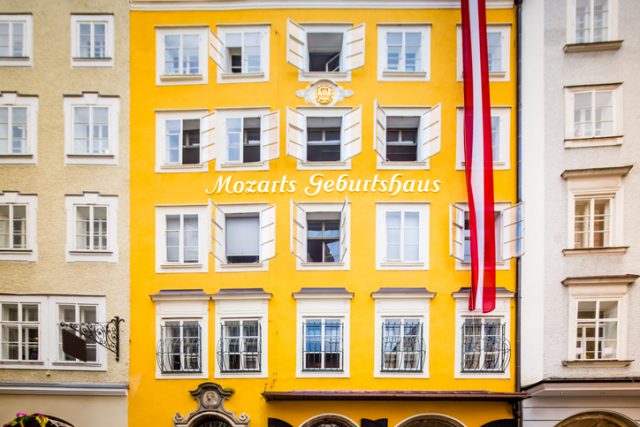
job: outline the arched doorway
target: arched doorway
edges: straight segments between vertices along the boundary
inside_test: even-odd
[[[231,427],[231,425],[227,422],[226,421],[215,418],[208,418],[210,419],[205,419],[198,422],[193,426],[196,427]]]
[[[340,415],[334,414],[328,414],[315,417],[303,423],[301,427],[359,427],[355,423],[347,418]]]
[[[397,427],[464,427],[464,425],[457,421],[449,417],[442,415],[418,415],[420,416],[413,417],[400,423]]]
[[[625,416],[613,413],[603,412],[589,412],[575,415],[557,424],[556,427],[638,427],[638,424]]]

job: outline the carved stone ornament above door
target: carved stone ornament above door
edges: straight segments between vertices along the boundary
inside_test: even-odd
[[[198,403],[198,408],[185,417],[177,413],[174,418],[174,427],[191,427],[212,426],[249,427],[249,418],[246,413],[242,413],[239,417],[224,408],[224,402],[230,398],[235,391],[231,389],[223,389],[220,385],[211,382],[207,382],[199,385],[197,389],[189,392]]]
[[[341,87],[332,81],[327,79],[322,79],[313,83],[306,88],[305,89],[296,91],[296,96],[304,99],[308,103],[323,107],[331,107],[344,100],[345,98],[353,95],[353,91],[345,89]]]

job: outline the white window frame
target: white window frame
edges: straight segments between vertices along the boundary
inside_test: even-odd
[[[155,247],[156,273],[183,273],[208,272],[208,260],[209,256],[208,252],[211,244],[211,209],[206,205],[157,205],[155,218],[156,224],[156,242]],[[198,215],[198,263],[178,263],[166,261],[166,215]]]
[[[217,83],[221,84],[230,83],[241,83],[262,82],[269,81],[270,57],[270,25],[225,25],[217,24],[218,34],[209,37],[216,37],[221,44],[224,51],[214,57],[214,61],[219,57],[222,63],[217,65]],[[244,38],[244,33],[257,32],[260,34],[260,60],[261,70],[258,72],[250,72],[232,73],[230,70],[230,58],[228,58],[225,42],[227,34],[232,33],[242,33]]]
[[[416,149],[418,154],[425,148],[421,147],[423,136],[423,126],[430,126],[426,118],[428,112],[440,107],[438,106],[431,107],[423,106],[398,107],[378,105],[376,100],[374,103],[374,150],[378,152],[376,156],[377,169],[382,170],[426,170],[430,169],[430,157],[425,161],[386,161],[381,156],[379,146],[384,146],[385,151],[387,148],[387,143],[388,117],[415,117],[419,118],[419,124],[417,129],[416,142]],[[433,135],[437,137],[438,141],[432,141],[428,144],[437,144],[439,148],[440,130],[441,126],[440,119],[436,117],[438,122],[433,130]],[[384,135],[377,134],[382,131],[382,121],[384,121]]]
[[[119,127],[120,99],[116,96],[107,96],[101,95],[95,92],[83,92],[83,94],[78,96],[64,96],[65,150],[65,164],[100,165],[117,165],[119,158]],[[108,153],[96,154],[74,153],[74,120],[76,107],[99,107],[108,109],[108,130],[109,134],[108,138],[109,148]]]
[[[572,284],[568,285],[569,290],[568,331],[567,348],[568,362],[578,362],[586,364],[592,363],[624,361],[627,357],[628,321],[628,284],[608,283],[603,282],[595,286],[592,284]],[[596,301],[615,301],[619,304],[617,308],[618,313],[617,320],[617,353],[615,358],[605,359],[576,359],[576,353],[577,331],[577,307],[579,301]]]
[[[400,289],[395,292],[374,292],[372,296],[375,302],[374,345],[374,378],[429,378],[429,358],[430,348],[429,335],[430,303],[435,294],[430,292],[419,293],[407,292]],[[417,319],[421,321],[422,327],[422,339],[424,351],[422,370],[407,372],[388,372],[382,371],[382,352],[383,324],[386,319]]]
[[[494,202],[494,209],[496,216],[496,237],[500,236],[496,240],[496,270],[510,270],[511,260],[506,260],[502,261],[500,256],[502,253],[503,246],[502,242],[503,234],[503,225],[501,216],[501,212],[512,206],[509,202]],[[456,267],[456,271],[466,271],[471,269],[471,262],[463,262],[455,258]],[[464,212],[469,212],[469,206],[467,202],[454,204]],[[460,241],[464,242],[464,235],[461,236],[457,235],[456,238]],[[453,221],[453,217],[449,220]]]
[[[24,56],[18,57],[8,56],[10,57],[0,57],[0,67],[29,67],[33,65],[33,18],[31,14],[0,14],[0,22],[12,24],[15,23],[22,23],[24,27],[23,41],[24,45]]]
[[[27,119],[26,140],[27,148],[26,153],[14,154],[0,154],[0,164],[37,164],[38,140],[38,120],[39,100],[37,96],[26,96],[13,92],[0,92],[0,108],[5,107],[11,108],[16,107],[25,107],[27,110]],[[9,138],[8,144],[11,145],[11,139]],[[11,128],[9,127],[8,132],[11,133]]]
[[[156,27],[156,84],[160,86],[165,85],[181,85],[204,84],[208,84],[208,57],[207,53],[208,41],[208,27],[204,26],[193,26],[189,27]],[[195,74],[165,74],[165,54],[164,37],[167,35],[199,35],[199,73]]]
[[[162,295],[160,294],[152,295],[152,299],[155,303],[156,307],[156,338],[154,342],[157,345],[162,336],[162,332],[161,328],[166,321],[179,320],[193,320],[199,323],[201,330],[200,344],[201,348],[201,372],[163,373],[156,362],[155,379],[181,379],[208,378],[209,358],[208,359],[209,349],[208,339],[209,335],[208,304],[210,296],[206,294],[202,293],[202,295]]]
[[[429,217],[430,207],[430,203],[391,203],[381,202],[376,204],[376,270],[429,270],[429,227],[430,221]],[[387,242],[386,213],[400,211],[403,217],[406,212],[410,211],[419,213],[419,255],[417,261],[387,260],[386,254]],[[401,231],[401,239],[405,232]]]
[[[272,227],[271,233],[269,233],[273,238],[273,245],[275,245],[275,224],[265,224],[265,219],[262,214],[266,209],[272,208],[275,221],[275,205],[270,205],[267,203],[245,203],[243,204],[216,204],[214,208],[214,236],[214,253],[218,254],[222,253],[226,255],[226,215],[243,214],[257,214],[259,219],[260,227],[259,235],[260,249],[266,242],[262,241],[266,238],[265,229],[268,225]],[[256,263],[231,263],[223,262],[216,255],[215,260],[215,272],[222,272],[268,271],[269,267],[269,259],[264,260]]]
[[[340,213],[346,215],[345,222],[346,229],[344,235],[344,242],[342,236],[340,236],[340,247],[341,253],[346,244],[346,253],[342,262],[327,263],[311,262],[304,262],[296,256],[296,269],[300,271],[311,270],[350,270],[350,256],[351,250],[350,233],[351,217],[350,213],[352,204],[348,201],[329,203],[296,203],[292,201],[291,208],[291,237],[295,232],[296,222],[302,218],[296,218],[296,209],[299,207],[304,210],[304,240],[302,246],[305,255],[307,252],[307,233],[308,231],[306,214],[311,213],[323,212]],[[298,249],[292,243],[292,253]],[[339,222],[343,223],[342,216]]]
[[[405,24],[378,24],[378,81],[430,81],[431,75],[431,24],[427,23],[409,23]],[[422,69],[417,71],[393,71],[387,70],[387,45],[386,40],[388,32],[419,32],[421,36]]]
[[[511,317],[511,309],[514,293],[504,289],[496,289],[496,302],[495,309],[491,312],[483,315],[480,309],[472,312],[468,310],[468,304],[469,292],[458,291],[453,293],[456,306],[455,336],[454,379],[510,379],[512,370],[515,363],[513,355],[513,350],[514,346],[512,345],[509,364],[504,372],[462,372],[462,329],[465,319],[470,318],[501,318],[501,324],[505,326],[506,339],[512,340]]]
[[[499,134],[500,141],[499,147],[499,158],[493,161],[493,166],[494,170],[510,170],[511,142],[511,107],[491,107],[491,118],[498,117],[500,121]],[[456,170],[465,170],[464,149],[464,108],[458,107],[456,110],[457,117],[456,136]]]
[[[201,110],[177,111],[156,111],[156,158],[155,171],[158,173],[175,173],[204,172],[208,171],[208,162],[202,162],[195,164],[179,164],[167,163],[166,158],[167,145],[166,136],[166,122],[169,120],[200,120],[200,127],[202,127],[202,118],[207,114],[207,110],[203,109]],[[202,129],[200,129],[200,145],[203,141]]]
[[[623,143],[623,110],[622,112],[623,101],[622,84],[603,84],[601,85],[577,86],[565,87],[565,148],[572,148],[595,147],[606,146],[619,145]],[[608,92],[612,92],[613,124],[613,129],[610,135],[584,137],[579,137],[575,135],[574,106],[575,95],[581,93],[587,93]],[[594,104],[592,101],[592,123],[595,124],[595,115]],[[595,95],[591,97],[595,100]]]
[[[115,36],[114,15],[110,14],[98,15],[91,15],[73,14],[71,17],[71,67],[114,67],[115,51],[114,42]],[[87,23],[91,24],[93,29],[94,24],[105,24],[105,57],[80,57],[80,34],[79,27],[81,23],[83,24]]]
[[[0,369],[56,370],[73,371],[106,371],[108,363],[108,354],[106,349],[100,345],[96,344],[97,362],[59,361],[59,348],[60,332],[58,312],[58,305],[69,304],[96,305],[96,322],[106,322],[106,301],[104,297],[90,296],[84,296],[8,295],[0,295],[0,301],[10,303],[39,303],[39,345],[40,359],[36,361],[0,361]]]
[[[609,0],[609,20],[608,25],[609,31],[608,38],[600,42],[593,42],[593,26],[589,27],[591,32],[589,41],[578,43],[576,39],[576,23],[577,5],[576,0],[568,0],[567,5],[567,31],[566,36],[567,44],[584,44],[603,43],[618,40],[618,0]],[[593,21],[593,9],[591,6],[590,20]]]
[[[214,373],[215,378],[268,378],[268,353],[269,349],[268,342],[268,306],[271,295],[267,293],[257,294],[236,295],[232,294],[227,295],[215,294],[212,297],[215,303],[215,334],[216,338],[214,347],[216,357]],[[250,372],[221,372],[220,365],[218,359],[221,349],[220,337],[222,337],[222,326],[224,321],[233,321],[235,320],[258,320],[260,327],[260,371]]]
[[[510,81],[511,69],[511,47],[512,43],[511,36],[511,24],[503,24],[489,23],[487,26],[487,32],[496,32],[501,34],[502,38],[502,66],[503,70],[499,71],[489,72],[489,81],[501,82]],[[457,46],[456,50],[457,54],[456,65],[457,81],[463,81],[462,43],[462,33],[461,24],[457,24]]]
[[[613,248],[623,247],[624,233],[623,235],[624,213],[624,194],[621,175],[609,175],[607,176],[581,177],[567,178],[567,206],[568,210],[567,217],[567,248],[579,251],[583,250],[590,253],[599,253],[608,252]],[[587,198],[610,198],[610,204],[609,245],[602,247],[575,248],[575,205],[577,200]]]
[[[85,192],[81,195],[69,195],[65,196],[65,204],[67,216],[67,238],[65,256],[66,262],[109,262],[114,263],[118,261],[118,233],[117,229],[118,221],[118,196],[105,195],[95,192]],[[81,250],[76,250],[76,215],[78,206],[105,206],[107,209],[107,239],[108,249],[105,251]]]
[[[350,301],[353,296],[351,293],[333,293],[304,295],[304,293],[293,294],[297,304],[296,339],[296,378],[350,378]],[[343,331],[342,341],[343,357],[342,361],[343,371],[303,371],[303,362],[302,351],[304,344],[304,332],[303,334],[304,322],[307,319],[338,319],[342,321]]]
[[[341,71],[335,72],[327,72],[309,71],[309,54],[307,36],[308,33],[344,33],[348,30],[355,29],[365,24],[355,25],[351,23],[297,23],[289,19],[288,21],[287,48],[288,52],[286,61],[298,68],[298,80],[312,82],[322,79],[328,79],[335,82],[342,82],[351,81],[351,71],[343,70],[345,56],[347,53],[345,47],[344,34],[343,37],[343,45],[341,48],[341,58],[340,63]],[[292,35],[290,30],[292,26],[305,33],[304,47],[305,51],[301,52],[301,60],[304,65],[304,69],[299,68],[299,65],[295,65],[289,58],[291,52],[298,49],[290,45],[291,41]],[[362,45],[362,64],[353,68],[356,69],[364,65],[364,39]],[[364,26],[362,31],[364,32]]]
[[[269,160],[249,163],[233,162],[228,160],[228,139],[226,122],[228,118],[236,118],[240,119],[251,118],[256,118],[260,119],[263,115],[269,113],[269,109],[265,107],[257,107],[253,108],[247,108],[237,109],[233,108],[225,109],[218,109],[215,114],[217,125],[216,138],[219,142],[217,145],[218,152],[215,171],[262,171],[269,170]],[[260,134],[263,131],[261,122]],[[241,142],[241,158],[242,156],[242,140]],[[262,140],[261,142],[261,152],[262,150]]]
[[[356,152],[348,159],[344,161],[340,160],[336,161],[307,161],[306,158],[308,140],[307,133],[307,118],[342,117],[341,128],[341,139],[340,143],[341,151],[341,156],[345,146],[345,129],[344,116],[361,107],[352,108],[348,107],[325,108],[307,107],[301,107],[295,110],[295,111],[303,116],[305,121],[304,125],[304,129],[302,129],[304,149],[304,160],[297,159],[297,170],[351,170],[352,158],[360,154],[362,148],[355,148]],[[290,144],[291,138],[289,134],[291,131],[291,123],[287,123],[287,144]],[[362,121],[358,124],[360,136],[359,139],[362,140]]]
[[[33,262],[37,261],[38,256],[37,235],[37,209],[38,201],[36,195],[5,191],[0,193],[0,205],[26,205],[26,219],[27,247],[24,249],[0,249],[0,261],[28,261]]]

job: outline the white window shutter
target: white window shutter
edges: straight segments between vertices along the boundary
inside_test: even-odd
[[[349,248],[349,202],[346,198],[341,210],[340,221],[340,263],[344,262]]]
[[[361,131],[362,111],[360,105],[344,115],[342,121],[342,138],[341,161],[347,161],[357,155],[361,152],[362,144]]]
[[[450,204],[450,255],[459,261],[464,263],[464,226],[465,210],[454,204]]]
[[[210,30],[209,33],[209,40],[208,47],[209,55],[221,70],[224,70],[225,66],[225,48],[224,44],[217,36],[214,32]]]
[[[226,256],[225,227],[224,228],[225,220],[225,214],[214,202],[210,201],[210,204],[214,207],[212,214],[214,241],[214,257],[221,263],[226,264],[227,262]]]
[[[306,68],[306,61],[308,49],[307,46],[307,35],[305,29],[290,19],[288,19],[287,26],[287,62],[291,64],[303,72]]]
[[[365,24],[360,24],[349,29],[344,32],[343,41],[343,65],[341,71],[350,71],[364,66],[365,60]]]
[[[516,258],[522,256],[524,251],[524,205],[522,202],[512,206],[508,207],[501,212],[502,222],[502,261],[506,261],[512,258]]]
[[[303,263],[307,262],[306,249],[305,251],[306,243],[306,213],[302,207],[292,200],[291,203],[291,230],[290,251],[295,256]]]
[[[299,112],[287,106],[287,142],[286,147],[287,155],[291,156],[301,161],[306,161],[306,146],[305,142],[306,124],[306,117]]]
[[[273,160],[279,157],[280,153],[279,127],[280,115],[279,111],[274,111],[261,116],[261,160],[262,162]]]
[[[381,159],[382,161],[386,161],[386,130],[387,132],[386,124],[387,122],[386,113],[383,108],[379,105],[377,101],[374,101],[375,120],[374,121],[374,137],[373,146],[374,150]]]
[[[276,207],[274,205],[268,207],[260,212],[260,262],[264,262],[276,256],[276,228],[275,224],[276,216]]]
[[[216,116],[215,111],[201,118],[200,123],[200,163],[202,164],[207,163],[215,159],[217,154],[216,145]]]
[[[441,146],[441,104],[439,103],[421,116],[418,140],[419,141],[418,152],[418,161],[426,161],[431,157],[440,152]]]

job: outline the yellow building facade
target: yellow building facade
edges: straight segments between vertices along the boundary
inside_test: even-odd
[[[466,188],[459,135],[463,95],[459,57],[460,8],[455,2],[433,1],[386,3],[377,0],[346,2],[336,7],[332,2],[196,2],[135,0],[131,12],[131,338],[129,426],[171,426],[479,426],[513,418],[513,404],[520,399],[515,380],[515,261],[509,258],[504,231],[509,207],[516,204],[516,9],[510,1],[488,1],[492,115],[499,252],[497,309],[486,315],[466,311],[470,274],[465,241]]]

